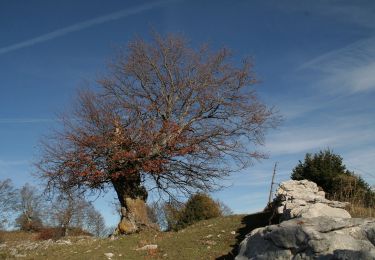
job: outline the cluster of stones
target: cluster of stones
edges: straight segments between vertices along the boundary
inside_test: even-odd
[[[271,225],[253,230],[240,245],[240,251],[235,260],[254,259],[363,259],[375,259],[375,219],[371,219],[351,218],[350,214],[344,209],[347,203],[332,201],[325,198],[325,193],[319,189],[315,183],[306,180],[298,181],[291,180],[280,184],[275,201],[277,211],[281,216],[282,222],[277,225]]]

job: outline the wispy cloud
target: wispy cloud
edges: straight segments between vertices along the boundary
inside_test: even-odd
[[[375,89],[375,36],[367,39],[361,40],[336,50],[326,53],[307,62],[301,66],[301,69],[312,69],[321,73],[321,78],[318,82],[319,85],[328,88],[333,92],[345,92],[354,93],[371,91]]]
[[[281,155],[296,154],[314,151],[328,147],[333,148],[347,148],[356,145],[366,145],[373,142],[373,126],[361,123],[361,119],[355,120],[356,116],[351,117],[347,116],[347,122],[342,122],[345,120],[343,119],[334,120],[330,119],[320,121],[318,126],[309,124],[296,127],[289,127],[287,131],[282,131],[271,136],[265,148],[273,155]],[[356,125],[352,123],[356,121]]]
[[[41,118],[0,118],[0,124],[15,124],[40,123],[45,123],[61,121],[59,119]]]
[[[47,41],[63,36],[70,33],[79,31],[96,25],[105,23],[111,21],[117,20],[123,18],[143,12],[173,1],[174,0],[166,0],[162,1],[157,1],[122,10],[102,16],[98,17],[82,22],[63,28],[54,31],[40,36],[0,48],[0,55],[23,48]]]
[[[366,1],[351,1],[348,3],[344,3],[344,1],[331,2],[322,0],[323,5],[328,3],[329,6],[318,5],[319,7],[318,12],[324,15],[331,17],[333,16],[346,22],[350,22],[364,27],[373,28],[375,27],[374,18],[375,7],[372,0],[368,0],[366,5]]]
[[[361,147],[361,149],[359,149],[353,150],[343,155],[344,161],[346,165],[349,170],[352,170],[368,179],[369,179],[373,180],[369,183],[374,184],[375,176],[375,171],[373,166],[374,164],[375,152],[375,148],[372,146],[368,147]]]
[[[286,2],[290,3],[286,5],[284,1],[280,1],[274,0],[272,4],[282,10],[289,12],[302,12],[306,15],[312,16],[319,15],[317,16],[329,17],[330,20],[337,20],[342,22],[347,23],[355,24],[362,27],[371,28],[375,28],[374,17],[375,7],[372,0],[352,1],[334,0],[330,1],[322,0],[307,1],[291,0]]]
[[[11,166],[26,165],[30,163],[30,161],[28,160],[4,160],[0,159],[0,167]]]

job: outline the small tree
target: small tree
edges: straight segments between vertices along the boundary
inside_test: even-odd
[[[85,217],[85,211],[88,205],[87,201],[74,192],[65,190],[56,196],[51,202],[51,206],[49,214],[50,216],[50,221],[52,225],[60,229],[62,236],[68,235],[69,231],[72,227],[82,227],[84,223]]]
[[[42,213],[44,209],[44,201],[38,191],[37,188],[32,186],[26,183],[19,191],[19,199],[20,201],[18,206],[18,210],[22,212],[20,214],[16,220],[16,226],[20,228],[20,230],[27,231],[38,231],[43,226],[42,219]]]
[[[343,163],[341,156],[334,154],[331,150],[327,149],[328,150],[321,151],[313,155],[308,153],[306,154],[304,162],[299,161],[299,163],[293,170],[291,178],[295,180],[299,180],[306,179],[314,182],[324,190],[329,197],[343,201],[361,200],[361,203],[373,205],[374,195],[369,186],[361,177],[346,169],[346,167]]]
[[[83,233],[88,232],[96,236],[102,236],[105,231],[105,224],[103,216],[96,210],[94,206],[78,193],[73,190],[68,191],[64,190],[59,193],[51,202],[50,211],[50,225],[56,227],[61,230],[61,236],[69,235],[70,230],[75,230],[76,233],[79,232]]]
[[[14,187],[10,179],[5,179],[7,180],[0,181],[0,229],[4,228],[4,226],[8,221],[9,218],[11,214],[17,210],[18,200],[17,191]]]
[[[147,224],[142,216],[147,215],[145,203],[150,188],[169,193],[172,189],[191,194],[197,190],[206,191],[218,188],[217,181],[232,172],[249,166],[253,159],[261,159],[265,157],[257,148],[263,144],[264,135],[267,130],[276,126],[279,118],[275,112],[259,100],[252,85],[256,83],[250,62],[246,59],[241,63],[232,63],[230,52],[226,48],[213,53],[205,46],[197,50],[192,49],[184,38],[177,36],[164,37],[156,35],[151,43],[138,39],[131,41],[126,50],[120,53],[111,65],[109,75],[98,80],[99,92],[87,91],[81,92],[73,112],[62,119],[65,128],[42,145],[42,158],[38,166],[40,175],[46,180],[49,186],[67,189],[74,187],[91,191],[103,190],[109,186],[114,189],[121,205],[121,220],[118,227],[118,233],[131,233],[137,231],[141,225]]]
[[[84,226],[84,229],[94,235],[99,237],[102,236],[106,235],[106,227],[104,219],[100,212],[98,211],[90,204],[90,205],[86,210],[86,218]]]
[[[220,214],[223,216],[228,216],[233,215],[233,211],[232,210],[228,205],[223,202],[219,200],[216,201],[216,202],[219,206],[220,210]]]

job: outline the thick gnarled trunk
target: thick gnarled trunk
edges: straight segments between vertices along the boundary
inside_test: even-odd
[[[121,208],[120,212],[121,214],[121,218],[116,230],[115,231],[115,235],[122,234],[130,234],[138,231],[142,226],[146,226],[150,225],[148,217],[146,203],[147,196],[147,192],[141,184],[141,179],[139,174],[134,174],[127,176],[122,176],[111,181],[117,194],[120,204]]]

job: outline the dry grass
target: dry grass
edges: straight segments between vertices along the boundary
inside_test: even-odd
[[[0,231],[0,239],[3,238],[1,239],[5,242],[20,242],[28,240],[35,240],[38,234],[36,233],[32,233],[21,231],[10,231],[6,232],[4,231]]]
[[[249,233],[248,224],[244,221],[249,216],[237,215],[217,218],[199,222],[185,229],[178,232],[160,232],[152,230],[122,237],[116,240],[92,238],[68,237],[72,244],[67,244],[44,241],[35,241],[33,235],[19,232],[12,232],[12,234],[7,234],[7,244],[11,247],[0,249],[0,259],[11,257],[11,248],[16,248],[19,255],[23,255],[22,259],[52,259],[56,260],[63,259],[106,259],[104,253],[112,253],[115,255],[110,259],[210,259],[232,259],[231,252],[243,238],[245,233]],[[135,250],[149,244],[157,244],[159,248],[150,250]],[[30,244],[36,243],[43,245],[30,249]],[[22,242],[29,246],[21,246]],[[14,241],[18,240],[18,242],[10,242],[9,239]]]
[[[366,207],[355,205],[351,205],[346,208],[350,214],[353,218],[374,218],[375,216],[375,209],[371,207]]]

